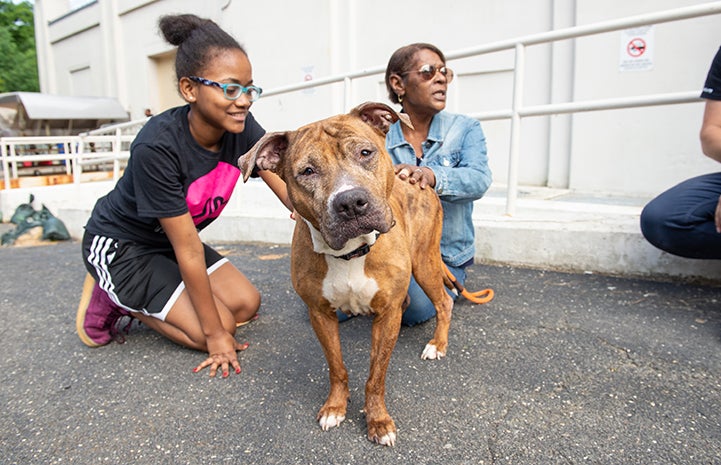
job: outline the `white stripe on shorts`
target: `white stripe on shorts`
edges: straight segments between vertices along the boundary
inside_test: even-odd
[[[155,317],[164,321],[173,305],[176,303],[180,295],[185,288],[184,282],[182,281],[175,290],[163,308],[162,311],[156,314],[149,314]],[[223,257],[214,264],[210,266],[207,270],[207,274],[210,275],[217,269],[224,264],[228,262],[227,258]]]
[[[95,269],[99,279],[98,285],[101,289],[105,290],[113,302],[117,305],[129,311],[136,311],[136,310],[125,306],[120,302],[118,297],[114,290],[115,286],[112,282],[108,266],[112,261],[115,255],[115,250],[108,252],[114,243],[113,239],[96,235],[93,239],[88,257],[88,261]]]

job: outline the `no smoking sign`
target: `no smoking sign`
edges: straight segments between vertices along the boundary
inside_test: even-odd
[[[634,38],[628,43],[627,48],[627,52],[629,56],[634,57],[639,57],[645,53],[646,49],[646,43],[644,39],[640,38]]]
[[[619,56],[619,72],[645,71],[652,70],[654,66],[653,59],[654,31],[653,26],[648,26],[630,29],[621,32]]]

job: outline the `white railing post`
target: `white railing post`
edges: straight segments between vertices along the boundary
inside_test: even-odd
[[[0,137],[0,155],[2,159],[2,164],[4,183],[4,189],[9,191],[10,187],[10,168],[8,160],[7,145],[4,140]]]
[[[352,100],[352,80],[350,76],[346,76],[343,81],[344,83],[344,99],[343,104],[344,112],[349,112],[351,108],[350,107]]]
[[[122,128],[117,128],[115,132],[115,139],[113,143],[113,154],[114,158],[113,163],[113,180],[116,181],[119,179],[120,171],[120,154],[122,147]]]
[[[521,134],[521,120],[520,111],[523,105],[523,94],[525,66],[525,47],[522,43],[517,43],[515,49],[515,65],[511,117],[510,156],[509,154],[506,208],[506,215],[510,216],[514,215],[518,189],[518,177]]]
[[[64,152],[67,156],[64,161],[65,165],[65,171],[68,176],[72,173],[71,168],[71,160],[75,151],[78,150],[73,146],[75,141],[75,137],[70,137],[69,141],[64,143]]]
[[[80,178],[82,174],[82,161],[84,153],[85,136],[81,134],[78,138],[78,148],[73,159],[72,164],[72,168],[73,184],[80,184]]]
[[[17,179],[18,177],[18,170],[16,156],[16,148],[15,143],[11,143],[10,146],[10,151],[9,158],[10,156],[11,174],[12,178]]]

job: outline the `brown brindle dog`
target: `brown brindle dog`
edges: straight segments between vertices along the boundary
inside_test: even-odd
[[[349,315],[373,315],[369,378],[366,384],[364,409],[369,440],[386,445],[395,445],[396,427],[385,406],[385,378],[390,359],[399,334],[404,301],[412,274],[434,304],[437,312],[437,321],[434,336],[422,352],[422,359],[439,359],[446,354],[453,301],[446,291],[440,248],[442,211],[439,199],[432,189],[423,189],[396,178],[390,157],[385,148],[385,134],[392,123],[405,116],[380,103],[366,103],[347,113],[307,125],[295,131],[266,134],[239,162],[245,181],[254,167],[275,172],[284,180],[298,216],[292,241],[291,276],[293,286],[309,308],[310,321],[329,364],[330,392],[317,417],[323,430],[339,425],[345,418],[349,393],[347,372],[342,357],[336,308]]]

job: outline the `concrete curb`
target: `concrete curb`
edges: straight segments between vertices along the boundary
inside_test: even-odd
[[[653,279],[685,279],[716,283],[721,282],[721,262],[712,260],[689,260],[663,253],[647,243],[641,234],[637,223],[644,199],[625,199],[597,196],[574,200],[569,191],[535,188],[523,189],[520,194],[513,217],[505,215],[505,199],[502,188],[495,187],[488,195],[476,203],[474,222],[476,229],[477,262],[574,272],[586,272]],[[260,180],[237,185],[233,196],[219,220],[202,232],[203,240],[210,242],[262,242],[286,245],[290,243],[294,224],[287,211]],[[79,239],[83,233],[83,227],[97,198],[108,192],[113,186],[112,182],[86,183],[0,191],[0,205],[6,222],[18,205],[27,201],[32,192],[37,206],[44,204],[64,222],[72,236]]]

